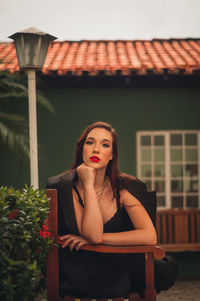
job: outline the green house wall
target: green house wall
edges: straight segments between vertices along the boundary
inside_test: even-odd
[[[111,123],[117,131],[119,140],[119,153],[120,169],[125,172],[136,175],[136,132],[139,130],[158,130],[181,129],[200,129],[200,88],[188,88],[184,87],[174,88],[140,88],[138,87],[120,88],[51,88],[43,88],[44,95],[50,100],[54,107],[55,111],[53,115],[44,110],[45,109],[38,105],[38,136],[40,145],[39,154],[39,175],[40,187],[45,187],[45,182],[48,177],[61,172],[71,167],[74,158],[75,144],[82,130],[89,124],[96,121],[101,120]],[[26,158],[23,162],[19,162],[16,157],[3,146],[0,150],[1,161],[0,184],[3,185],[23,186],[25,183],[29,184],[29,162]],[[17,104],[16,109],[28,114],[27,103]]]

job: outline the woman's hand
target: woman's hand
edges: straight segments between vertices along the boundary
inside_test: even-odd
[[[62,242],[62,248],[64,248],[68,246],[71,252],[74,249],[78,250],[83,246],[87,244],[90,244],[89,241],[88,241],[84,238],[80,236],[78,236],[71,234],[66,234],[68,235],[61,236],[60,239]]]
[[[84,163],[81,164],[81,165],[77,167],[77,170],[78,176],[82,182],[84,186],[89,185],[94,186],[94,184],[96,173],[94,168],[88,166]]]

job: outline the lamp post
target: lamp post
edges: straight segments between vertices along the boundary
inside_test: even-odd
[[[27,70],[28,76],[28,88],[29,110],[29,132],[30,154],[30,168],[31,180],[31,184],[36,190],[38,187],[38,158],[37,135],[37,121],[36,98],[36,71],[42,69],[46,56],[50,42],[56,39],[56,37],[43,32],[33,27],[28,29],[18,32],[10,36],[9,38],[13,39],[15,44],[17,54],[18,62],[20,70]]]

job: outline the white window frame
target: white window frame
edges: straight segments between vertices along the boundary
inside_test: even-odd
[[[167,209],[172,208],[171,206],[171,202],[170,171],[170,147],[171,149],[170,140],[170,135],[173,134],[181,134],[184,138],[184,134],[197,134],[198,159],[198,194],[198,208],[200,208],[200,130],[171,130],[165,131],[159,130],[161,131],[139,131],[136,133],[137,145],[137,177],[141,179],[142,179],[141,170],[141,165],[142,167],[141,160],[141,149],[142,147],[140,143],[141,139],[141,136],[151,136],[151,145],[149,146],[152,150],[153,147],[152,142],[152,137],[157,136],[164,136],[165,159],[166,160],[162,162],[165,164],[165,175],[164,179],[165,183],[165,193],[163,193],[165,196],[165,206],[160,206],[157,208],[162,209]],[[185,151],[187,147],[184,140],[182,147],[183,149],[183,159],[181,163],[183,166],[185,163]],[[183,208],[187,208],[185,198],[188,193],[183,192],[182,194],[184,199]],[[152,175],[151,180],[157,180]],[[185,174],[183,174],[183,179],[185,178]],[[192,197],[192,193],[189,193],[190,196],[191,194]],[[151,163],[152,164],[152,168],[153,168],[153,164]],[[151,157],[151,161],[153,161],[152,159]],[[178,192],[177,195],[179,195]],[[193,194],[196,195],[196,193]]]

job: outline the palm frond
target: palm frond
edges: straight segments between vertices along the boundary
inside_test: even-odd
[[[7,146],[9,150],[17,154],[17,155],[23,163],[24,155],[29,158],[29,144],[28,123],[27,118],[20,113],[22,112],[18,110],[18,106],[14,106],[15,110],[19,111],[19,114],[15,113],[13,115],[13,108],[12,101],[28,100],[27,75],[18,73],[12,74],[6,71],[0,71],[0,144]],[[37,95],[37,102],[41,105],[47,110],[52,113],[54,112],[53,106],[38,90]]]
[[[24,154],[29,157],[29,146],[28,142],[27,135],[22,133],[18,133],[14,130],[10,129],[5,123],[1,122],[0,123],[0,139],[2,140],[2,144],[6,145],[12,152],[18,153],[18,151],[23,152],[23,154]]]
[[[39,103],[50,112],[53,113],[54,113],[54,108],[52,104],[51,105],[50,101],[48,101],[45,97],[40,94],[38,96],[37,94],[37,99],[38,103]]]
[[[26,122],[27,124],[27,120],[26,117],[22,116],[24,115],[15,114],[0,112],[0,120],[4,120],[12,122]]]
[[[28,98],[28,92],[24,91],[26,92],[9,91],[10,92],[0,92],[0,99],[5,99],[10,98],[12,101],[12,99],[14,100],[22,98]]]
[[[12,79],[5,78],[2,80],[2,84],[7,88],[15,90],[27,91],[27,87],[20,83],[15,81]]]

